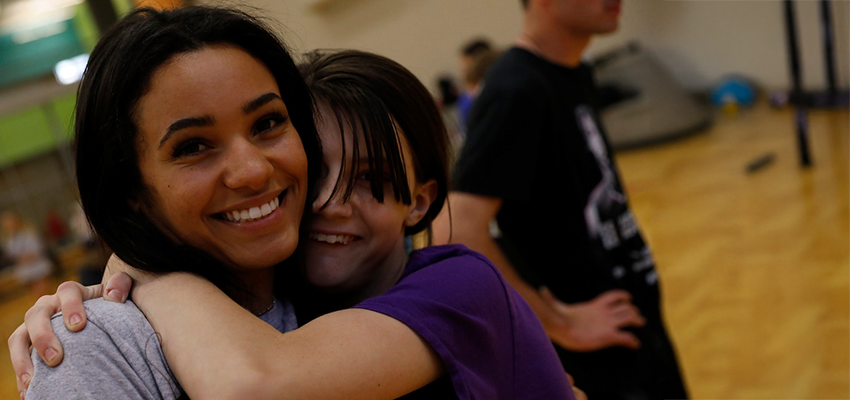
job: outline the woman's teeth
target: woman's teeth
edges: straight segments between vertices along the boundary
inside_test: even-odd
[[[272,213],[279,205],[280,200],[277,197],[270,202],[257,207],[253,207],[246,210],[240,210],[223,213],[226,219],[231,222],[244,222],[251,221],[263,218]]]
[[[345,235],[329,235],[318,233],[310,233],[307,238],[322,242],[326,242],[332,244],[340,243],[345,244],[355,239],[355,236]]]

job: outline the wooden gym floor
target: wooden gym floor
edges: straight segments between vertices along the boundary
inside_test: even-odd
[[[712,130],[674,143],[619,154],[619,165],[637,217],[655,254],[661,280],[666,316],[692,396],[699,399],[847,399],[850,395],[850,339],[848,328],[850,296],[848,217],[848,143],[850,113],[844,111],[811,111],[809,117],[814,167],[804,170],[799,167],[792,111],[778,111],[762,106],[733,115],[719,115]],[[745,165],[767,152],[776,154],[774,163],[755,173],[745,174]]]
[[[667,319],[693,399],[850,399],[850,217],[848,213],[848,151],[850,147],[850,114],[847,110],[813,111],[809,114],[814,167],[802,170],[798,165],[792,111],[773,110],[763,105],[731,115],[720,113],[714,126],[708,131],[667,144],[620,153],[618,161],[635,213],[653,250],[661,278]],[[24,290],[0,292],[0,336],[7,338],[35,299]],[[0,399],[18,398],[5,344],[0,347]],[[767,153],[775,153],[775,161],[756,173],[744,173],[747,163]]]

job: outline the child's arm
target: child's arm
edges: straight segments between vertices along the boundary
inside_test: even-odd
[[[162,339],[163,348],[173,373],[191,398],[251,399],[298,398],[320,399],[344,397],[348,399],[393,399],[427,384],[443,374],[443,365],[436,353],[414,332],[402,323],[381,314],[366,310],[350,309],[328,314],[292,332],[281,334],[239,306],[208,281],[190,274],[173,273],[148,284],[137,286],[132,295]]]
[[[420,337],[405,325],[385,315],[366,310],[346,310],[321,317],[295,331],[283,335],[240,307],[208,281],[189,274],[173,273],[134,288],[133,297],[162,339],[163,350],[175,375],[192,398],[338,398],[341,392],[348,398],[394,398],[425,385],[443,373],[443,362]],[[93,295],[82,286],[68,283],[53,296],[44,296],[28,313],[26,326],[22,325],[10,339],[9,343],[20,391],[27,388],[23,374],[33,375],[28,353],[29,336],[33,335],[33,346],[42,356],[50,343],[60,352],[48,365],[58,365],[63,351],[49,323],[50,315],[60,310],[70,314],[82,315],[82,322],[71,327],[80,330],[87,320],[81,301]],[[130,283],[126,274],[116,274],[120,279],[110,279],[107,288],[114,287],[123,292],[120,300],[126,299]],[[116,265],[114,256],[109,269]]]

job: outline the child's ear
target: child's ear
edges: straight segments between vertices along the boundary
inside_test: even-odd
[[[417,184],[411,199],[411,207],[405,220],[405,226],[410,227],[416,225],[427,213],[431,205],[435,200],[437,196],[438,190],[437,182],[433,179],[432,179],[423,184]]]

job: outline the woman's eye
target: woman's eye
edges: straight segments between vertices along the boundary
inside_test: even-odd
[[[190,141],[179,145],[173,150],[172,156],[175,158],[187,157],[197,155],[206,150],[209,147],[201,141]]]
[[[286,117],[279,115],[273,115],[264,118],[258,121],[255,125],[255,131],[258,133],[262,133],[270,130],[274,128],[283,123],[286,119]]]

